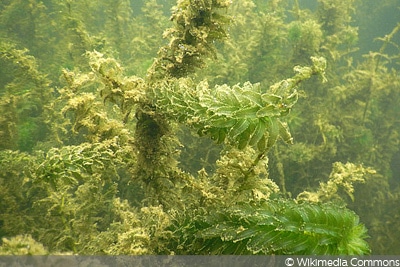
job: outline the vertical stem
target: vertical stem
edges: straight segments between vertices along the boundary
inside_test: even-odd
[[[275,145],[274,150],[274,155],[276,162],[277,160],[276,167],[278,171],[279,177],[279,183],[281,188],[281,192],[285,195],[286,195],[287,191],[286,191],[285,178],[283,166],[281,159],[280,159],[277,147],[277,145]]]

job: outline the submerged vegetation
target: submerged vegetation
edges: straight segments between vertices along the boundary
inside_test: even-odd
[[[400,198],[399,136],[400,130],[399,23],[386,33],[374,36],[381,48],[357,55],[359,37],[356,22],[365,24],[363,7],[353,0],[317,0],[310,7],[299,1],[218,0],[140,1],[65,1],[13,0],[0,3],[0,238],[0,254],[18,255],[35,254],[208,254],[397,254],[400,243],[399,206]],[[397,8],[396,1],[385,0],[383,7]]]

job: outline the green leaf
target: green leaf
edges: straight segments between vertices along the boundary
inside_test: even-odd
[[[215,95],[217,99],[226,105],[239,106],[240,104],[240,102],[236,97],[232,90],[229,86],[225,84],[225,85],[218,86],[218,84],[215,88],[216,91]]]
[[[238,120],[237,122],[230,131],[229,134],[232,139],[235,140],[237,136],[243,132],[249,127],[250,123],[250,121],[246,119],[241,119],[243,120]]]
[[[261,95],[262,100],[267,103],[270,104],[274,104],[274,105],[282,102],[282,97],[277,95],[271,94],[266,93],[266,94]]]
[[[260,251],[263,251],[268,252],[275,241],[282,237],[282,232],[278,230],[274,227],[259,227],[257,233],[258,231],[257,235],[254,236],[250,239],[249,240],[247,244],[248,249],[253,253],[256,254]]]
[[[269,117],[275,117],[280,115],[280,110],[274,105],[270,104],[266,106],[262,108],[261,108],[257,111],[256,116],[260,118]]]
[[[283,141],[289,144],[293,144],[293,139],[288,129],[288,128],[287,124],[278,120],[277,121],[279,128],[279,134]]]
[[[224,116],[232,118],[235,118],[235,113],[238,109],[238,107],[234,106],[221,106],[215,109],[212,109],[213,112],[214,110],[215,115],[220,116]]]
[[[248,104],[255,105],[262,107],[263,105],[263,101],[260,93],[248,90],[244,90],[242,93],[242,98],[246,99]]]
[[[237,118],[251,119],[256,118],[257,118],[256,114],[259,109],[259,107],[255,106],[250,107],[242,108],[234,112],[233,116]]]
[[[219,132],[219,136],[217,142],[217,143],[221,143],[225,141],[224,140],[226,139],[227,134],[227,130],[225,129],[220,129]]]
[[[247,145],[249,141],[250,137],[250,135],[252,131],[251,127],[248,127],[247,129],[240,134],[237,138],[237,147],[240,149],[244,149]]]
[[[269,135],[267,131],[261,138],[258,142],[257,144],[257,148],[259,152],[265,152],[267,148],[267,143],[268,137]]]
[[[276,120],[269,119],[267,125],[268,123],[268,129],[269,135],[267,141],[267,147],[265,148],[269,149],[274,145],[279,135],[279,125],[278,120],[274,119]]]
[[[253,132],[251,136],[248,144],[253,146],[257,144],[261,139],[264,135],[266,130],[266,123],[263,119],[259,119]]]
[[[212,117],[211,117],[209,122],[210,126],[214,127],[223,128],[230,128],[234,126],[236,122],[236,121],[226,117],[214,116]]]
[[[289,108],[291,108],[298,100],[298,95],[297,91],[295,91],[287,97],[285,98],[283,103]]]

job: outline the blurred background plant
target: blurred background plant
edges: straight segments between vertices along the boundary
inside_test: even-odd
[[[349,0],[286,1],[282,0],[202,1],[89,1],[13,0],[0,3],[0,220],[1,254],[40,254],[64,252],[78,254],[155,254],[188,253],[289,254],[297,253],[358,254],[368,253],[365,230],[351,210],[355,211],[368,229],[368,242],[373,254],[398,254],[400,245],[399,205],[400,200],[399,103],[400,16],[398,1],[392,0],[364,2]],[[327,63],[324,77],[303,77],[294,82],[293,67],[300,74],[314,64],[310,57],[324,57]],[[329,238],[323,228],[312,227],[314,221],[324,224],[334,218]],[[335,227],[349,225],[348,240]],[[293,136],[292,146],[276,140],[280,136],[289,144]],[[234,95],[243,96],[238,103],[231,99]],[[259,111],[266,102],[270,108]],[[336,207],[347,206],[346,213]],[[212,137],[199,139],[198,134]],[[329,243],[318,244],[321,239]]]

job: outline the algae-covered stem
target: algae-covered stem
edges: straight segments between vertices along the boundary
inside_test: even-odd
[[[370,55],[371,59],[377,56],[377,59],[372,67],[373,67],[372,72],[374,74],[377,72],[379,67],[381,58],[384,57],[384,51],[389,43],[393,42],[391,41],[395,35],[400,29],[400,23],[398,23],[396,27],[393,29],[391,33],[380,39],[384,42],[380,49],[378,53],[370,53]],[[371,94],[372,90],[371,89],[373,86],[373,76],[372,76],[369,81],[369,91],[368,89],[369,94],[365,106],[362,119],[363,123],[365,123],[366,115],[369,107]]]
[[[148,71],[146,78],[146,92],[149,103],[143,103],[137,107],[136,115],[137,121],[135,136],[135,144],[138,151],[138,163],[136,173],[138,177],[148,185],[150,190],[155,189],[157,194],[163,191],[160,178],[166,178],[173,182],[176,175],[176,146],[177,142],[173,136],[170,124],[163,114],[159,113],[153,103],[152,94],[155,87],[172,79],[185,77],[204,65],[204,58],[214,54],[215,49],[213,45],[214,41],[225,37],[226,33],[224,28],[229,21],[228,17],[219,13],[218,9],[226,9],[229,5],[230,1],[216,0],[181,0],[173,9],[171,20],[174,24],[172,28],[166,30],[164,36],[170,40],[168,45],[161,47],[153,64]]]

